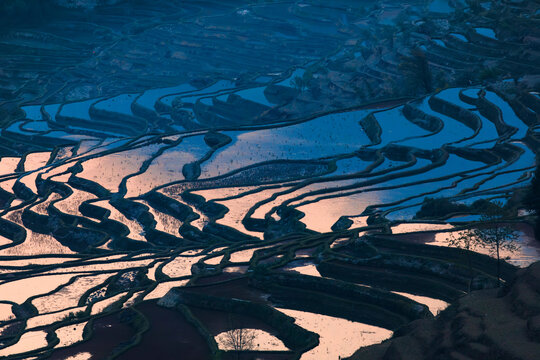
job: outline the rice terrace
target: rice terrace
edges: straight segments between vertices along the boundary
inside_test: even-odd
[[[540,171],[536,170],[540,144],[540,3],[536,0],[296,0],[1,0],[0,5],[0,359],[98,360],[103,359],[415,360],[540,359]]]

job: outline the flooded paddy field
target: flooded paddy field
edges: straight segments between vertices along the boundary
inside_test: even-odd
[[[382,342],[413,320],[433,318],[470,290],[497,286],[497,261],[487,249],[472,252],[468,266],[460,249],[450,247],[448,239],[480,222],[483,209],[477,205],[498,202],[513,213],[505,225],[517,230],[519,249],[505,254],[500,271],[503,283],[511,280],[518,269],[540,259],[540,244],[534,237],[530,215],[519,206],[532,181],[540,144],[540,100],[538,93],[536,52],[523,56],[533,35],[518,37],[506,27],[497,30],[491,9],[478,10],[459,1],[322,2],[314,0],[270,2],[144,2],[138,5],[111,2],[97,6],[88,20],[81,11],[64,8],[44,25],[13,26],[0,33],[0,167],[0,358],[19,359],[168,359],[181,352],[188,359],[236,358],[281,359],[334,359],[352,356],[358,348]],[[517,17],[521,28],[530,30],[538,9],[526,2],[515,2],[506,15]],[[253,337],[251,347],[238,350],[226,341],[229,333],[240,328]],[[456,211],[426,213],[427,203],[443,197]],[[475,65],[486,61],[500,73],[474,73]]]

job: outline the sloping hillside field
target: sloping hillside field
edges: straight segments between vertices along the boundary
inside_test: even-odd
[[[464,256],[466,251],[449,246],[449,238],[480,222],[485,209],[496,205],[513,213],[503,224],[491,222],[486,227],[507,226],[517,231],[519,250],[502,253],[501,277],[504,284],[520,269],[540,259],[540,242],[535,239],[531,217],[523,203],[534,175],[540,143],[540,5],[533,1],[305,1],[256,2],[226,1],[81,2],[74,8],[53,0],[46,18],[0,27],[0,278],[0,359],[174,359],[236,359],[238,349],[244,359],[335,359],[351,356],[358,348],[382,342],[413,320],[432,318],[470,290],[497,287],[497,261],[486,247]],[[248,348],[235,349],[227,340],[229,330],[241,328],[255,338]],[[539,350],[538,338],[531,337],[529,347]]]

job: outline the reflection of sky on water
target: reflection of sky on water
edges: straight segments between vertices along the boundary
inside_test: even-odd
[[[478,33],[483,36],[496,40],[497,38],[494,30],[490,28],[480,27],[476,27],[475,30]]]
[[[429,309],[432,314],[436,316],[440,312],[447,308],[450,304],[445,301],[428,297],[411,294],[400,292],[393,292],[395,293],[411,299],[419,303],[426,305]]]
[[[100,99],[90,99],[88,100],[64,104],[60,112],[60,115],[70,117],[87,120],[91,120],[89,113],[89,109],[92,104]]]
[[[369,143],[368,139],[358,122],[368,112],[364,111],[347,112],[320,117],[304,123],[277,128],[246,132],[240,131],[224,132],[234,140],[225,147],[218,150],[210,160],[202,166],[202,171],[216,173],[219,166],[222,174],[226,172],[263,161],[283,159],[294,160],[307,160],[352,152]]]
[[[115,97],[97,102],[94,106],[95,109],[104,110],[121,114],[126,115],[132,115],[131,104],[134,100],[138,94],[124,94]]]
[[[127,196],[137,196],[145,193],[156,187],[175,181],[179,181],[184,179],[182,171],[184,165],[200,159],[208,152],[209,148],[204,141],[203,136],[192,136],[183,139],[179,145],[166,150],[158,157],[153,159],[146,171],[129,179],[127,183],[128,192]]]
[[[402,112],[402,107],[398,107],[396,108],[375,113],[374,115],[382,129],[381,142],[376,148],[381,148],[393,142],[409,137],[427,135],[429,132],[417,126],[405,118]]]
[[[300,359],[305,360],[335,359],[352,355],[359,347],[379,343],[388,338],[392,335],[392,331],[381,328],[351,321],[344,319],[308,312],[278,308],[278,310],[294,318],[296,324],[308,330],[320,334],[319,345],[313,349],[303,354]]]
[[[313,203],[299,207],[298,209],[306,214],[301,220],[310,229],[321,232],[327,232],[331,231],[331,226],[343,215],[358,215],[364,210],[366,206],[379,202],[378,193],[367,192],[344,197],[326,199]]]

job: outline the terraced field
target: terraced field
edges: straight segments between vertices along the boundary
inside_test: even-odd
[[[515,203],[531,181],[540,144],[540,100],[535,83],[538,74],[537,51],[528,45],[535,33],[518,39],[505,26],[494,32],[493,8],[479,13],[451,2],[370,7],[362,3],[325,6],[314,1],[260,4],[199,2],[157,4],[120,13],[120,4],[100,8],[93,22],[53,21],[44,28],[15,30],[2,35],[2,94],[0,105],[6,123],[0,137],[0,358],[27,359],[131,359],[157,356],[166,359],[179,351],[194,359],[235,356],[223,342],[224,332],[236,327],[255,329],[256,341],[251,355],[266,359],[333,359],[350,355],[359,347],[381,342],[412,320],[432,317],[468,291],[470,275],[461,250],[445,247],[448,236],[479,219],[478,199]],[[509,255],[502,268],[503,281],[511,278],[517,269],[540,259],[540,247],[520,211],[510,224],[520,231],[520,251]],[[496,287],[496,261],[485,252],[472,254],[474,288]],[[538,20],[538,6],[526,1],[504,8],[532,33]],[[420,211],[428,199],[441,197],[464,205],[463,210],[425,218]],[[491,62],[499,73],[482,82],[469,72],[482,61]],[[420,57],[431,70],[431,85],[422,76],[402,87]],[[68,40],[70,25],[79,34]],[[347,332],[336,340],[335,331]]]

